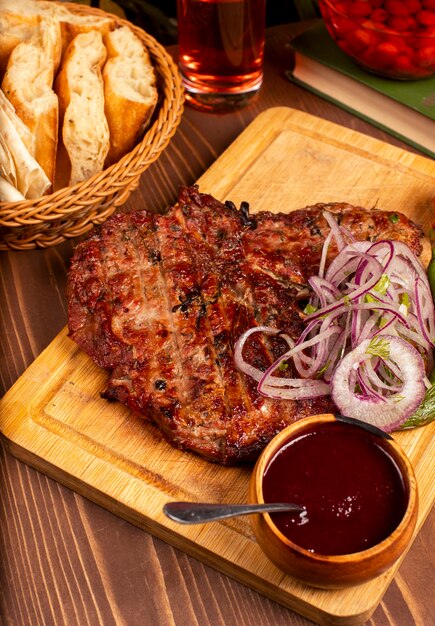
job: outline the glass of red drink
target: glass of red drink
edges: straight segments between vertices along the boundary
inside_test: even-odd
[[[177,0],[178,26],[178,37],[180,57],[180,65],[187,101],[194,106],[203,110],[222,111],[243,106],[249,102],[258,91],[262,83],[265,24],[265,12],[266,0]]]

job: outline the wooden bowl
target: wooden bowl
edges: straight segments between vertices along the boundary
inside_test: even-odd
[[[326,589],[343,588],[363,583],[381,574],[393,565],[405,551],[412,538],[417,519],[418,507],[418,493],[416,480],[411,463],[401,448],[394,440],[379,437],[379,443],[396,466],[402,476],[405,496],[405,511],[401,520],[389,536],[373,546],[350,554],[326,555],[310,551],[298,545],[285,536],[274,522],[270,514],[253,515],[251,519],[252,528],[258,543],[270,561],[283,571],[298,580],[311,586]],[[291,440],[313,430],[317,426],[337,422],[336,418],[330,414],[322,414],[303,419],[284,429],[266,447],[259,458],[250,479],[249,492],[249,500],[253,503],[265,503],[263,492],[263,479],[265,472],[275,455]],[[362,436],[366,431],[361,429]]]

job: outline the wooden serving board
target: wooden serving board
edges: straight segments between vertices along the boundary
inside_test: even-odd
[[[242,502],[246,500],[249,468],[222,468],[191,454],[177,451],[164,441],[155,427],[132,415],[124,407],[101,400],[100,393],[105,387],[106,374],[69,340],[64,329],[27,370],[0,402],[0,428],[8,448],[17,457],[115,513],[290,608],[321,624],[359,625],[368,619],[380,601],[399,564],[376,580],[348,590],[330,591],[316,590],[298,583],[275,568],[263,554],[255,541],[247,517],[201,526],[180,526],[166,519],[162,513],[163,504],[172,500]],[[368,207],[376,206],[405,212],[428,229],[432,218],[432,199],[435,189],[435,164],[430,160],[401,150],[353,131],[289,108],[275,108],[262,113],[199,180],[200,190],[209,192],[222,200],[249,201],[253,210],[290,211],[318,201],[346,201]],[[434,500],[432,443],[435,430],[432,426],[396,434],[396,438],[407,452],[415,468],[420,492],[419,529],[422,525]]]

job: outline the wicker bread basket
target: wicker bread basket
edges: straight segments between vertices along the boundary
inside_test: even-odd
[[[149,52],[156,71],[159,94],[159,101],[150,124],[141,142],[119,161],[86,181],[73,186],[60,189],[53,193],[37,199],[8,203],[0,202],[0,250],[24,250],[54,246],[69,238],[77,237],[89,230],[95,225],[103,222],[120,206],[126,201],[132,191],[138,186],[140,175],[155,161],[171,139],[180,121],[183,110],[183,91],[177,67],[168,53],[155,39],[129,22],[113,15],[109,16],[118,24],[130,27],[146,46]],[[108,15],[101,10],[71,3],[62,3],[71,11],[81,14]]]

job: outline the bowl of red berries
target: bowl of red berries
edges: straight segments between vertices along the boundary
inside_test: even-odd
[[[378,75],[399,80],[415,80],[427,78],[435,74],[435,0],[318,0],[319,8],[327,29],[339,47],[357,63],[365,69]]]

